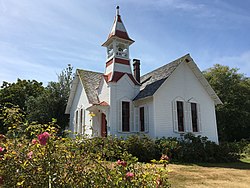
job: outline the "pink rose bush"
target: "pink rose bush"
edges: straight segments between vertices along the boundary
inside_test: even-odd
[[[126,174],[126,178],[133,178],[134,177],[134,173],[130,172],[127,172]]]
[[[33,151],[30,151],[27,155],[28,159],[32,159]]]
[[[0,147],[0,152],[3,152],[4,150],[4,148]]]
[[[51,135],[47,132],[45,132],[39,135],[38,136],[39,143],[42,145],[46,145],[47,142],[50,136]]]
[[[32,142],[33,145],[38,144],[38,141],[35,139],[33,139]]]
[[[127,166],[127,162],[125,161],[118,160],[117,163],[117,164],[122,166],[125,167]]]
[[[143,187],[147,188],[156,187],[167,187],[167,172],[156,166],[150,164],[146,165],[141,163],[137,163],[137,159],[133,157],[129,153],[121,152],[120,148],[110,147],[107,152],[121,153],[119,157],[120,159],[115,162],[111,162],[104,158],[103,157],[103,150],[98,149],[100,144],[99,140],[97,140],[86,138],[75,138],[77,139],[55,137],[53,132],[39,131],[42,134],[38,134],[37,138],[32,140],[32,141],[26,138],[8,139],[6,143],[0,145],[0,156],[2,156],[0,168],[0,186],[7,187],[57,187],[63,185],[66,187],[86,187],[89,185],[93,185],[93,187],[119,187],[138,188]],[[110,146],[109,138],[107,138],[105,147]],[[51,177],[53,177],[53,181],[51,181]]]

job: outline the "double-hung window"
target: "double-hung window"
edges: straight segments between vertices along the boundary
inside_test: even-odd
[[[139,124],[139,128],[141,132],[144,132],[145,130],[145,112],[144,107],[140,107],[139,111],[140,115],[139,121],[140,119]]]
[[[122,101],[122,131],[125,132],[129,132],[130,130],[130,102],[124,101]]]
[[[173,106],[173,121],[174,131],[177,132],[201,132],[201,120],[200,105],[194,99],[186,101],[183,99],[179,97],[172,102]]]
[[[191,120],[192,126],[193,133],[194,132],[198,132],[198,119],[197,104],[195,103],[191,103],[191,118],[192,122]]]
[[[77,132],[78,126],[78,110],[76,110],[75,115],[75,123],[74,132]]]
[[[184,132],[184,102],[182,101],[177,101],[177,111],[178,127],[178,131],[180,132]]]

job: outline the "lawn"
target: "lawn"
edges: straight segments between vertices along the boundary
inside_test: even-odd
[[[169,174],[169,180],[173,188],[206,188],[210,187],[223,188],[250,188],[250,163],[243,161],[235,163],[226,163],[212,164],[208,163],[204,164],[170,164],[168,168],[172,171]]]

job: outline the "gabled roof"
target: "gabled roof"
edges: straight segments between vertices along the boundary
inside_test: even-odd
[[[139,94],[134,98],[134,100],[138,100],[149,97],[153,96],[154,94],[158,89],[167,79],[175,70],[181,63],[187,63],[190,68],[213,100],[214,100],[215,104],[222,104],[221,100],[219,98],[214,91],[201,72],[189,54],[182,56],[174,61],[159,68],[142,76],[141,79],[141,86]]]
[[[89,102],[91,104],[98,104],[99,102],[99,100],[97,90],[98,87],[101,79],[103,76],[103,74],[102,73],[85,70],[77,69],[76,71],[76,75],[72,83],[70,94],[67,105],[65,113],[68,114],[70,113],[70,109],[74,99],[78,84],[79,84],[79,81],[83,86]]]
[[[97,89],[99,86],[100,81],[103,75],[103,73],[96,72],[85,70],[77,69],[78,73],[84,88],[88,99],[90,104],[97,104],[99,103],[98,92],[97,94]]]
[[[141,84],[141,86],[139,94],[136,96],[134,100],[138,100],[144,98],[152,96],[163,83],[172,73],[178,66],[187,56],[187,55],[184,56],[176,60],[157,69],[144,75],[140,78],[142,86]]]

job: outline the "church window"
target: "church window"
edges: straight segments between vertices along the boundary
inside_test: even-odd
[[[180,132],[184,132],[184,114],[183,101],[177,101],[177,111],[178,127],[178,131]]]
[[[122,131],[125,132],[129,132],[130,130],[130,102],[122,101]]]

